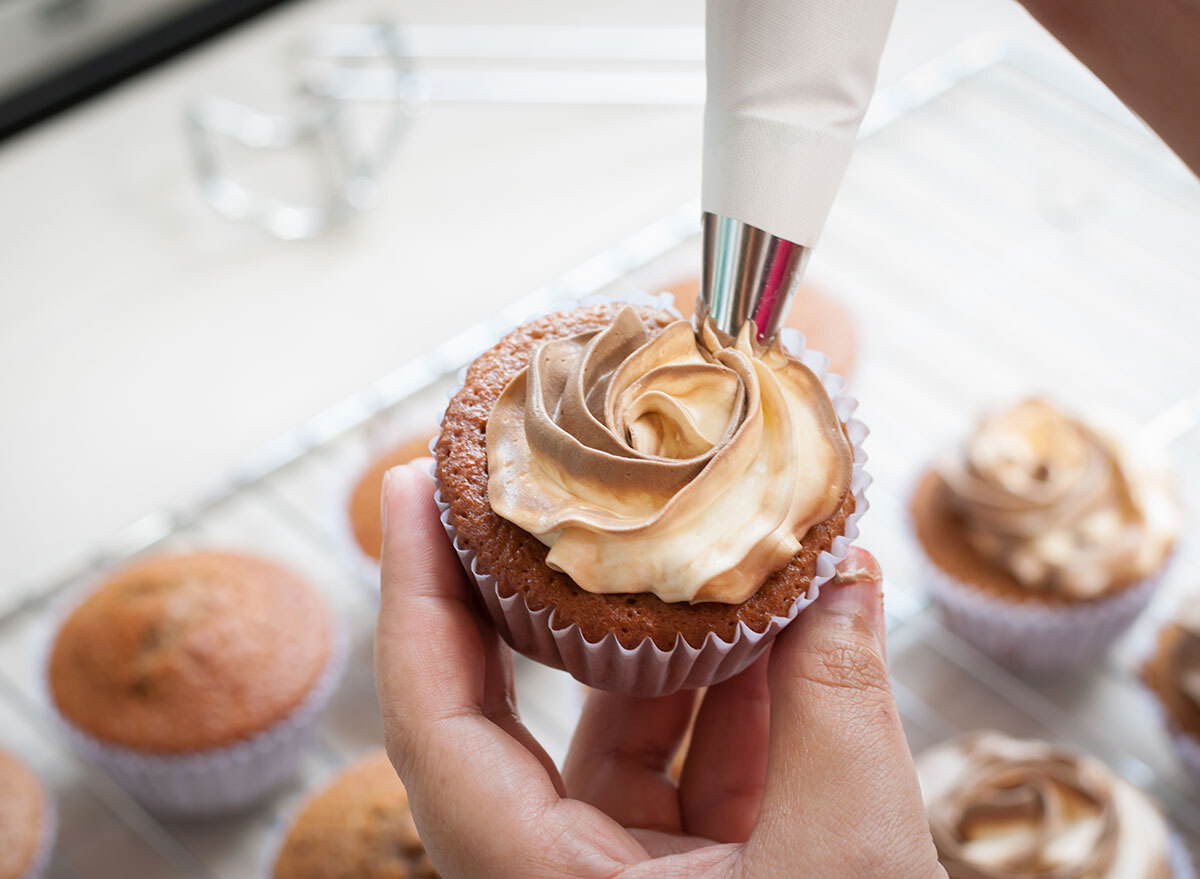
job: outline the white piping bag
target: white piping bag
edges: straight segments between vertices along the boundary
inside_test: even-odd
[[[703,271],[698,316],[711,318],[717,331],[735,336],[746,320],[754,320],[760,341],[768,341],[782,326],[810,254],[819,237],[850,158],[860,124],[874,89],[879,61],[894,12],[895,0],[707,0],[707,75],[702,200],[704,234]]]

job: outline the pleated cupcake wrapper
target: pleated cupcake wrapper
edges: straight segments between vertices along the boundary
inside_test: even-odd
[[[45,800],[41,825],[41,835],[31,861],[19,879],[42,879],[49,865],[54,849],[58,826],[56,805],[48,790],[44,792]]]
[[[72,610],[92,592],[91,587],[74,593],[60,608],[44,660],[46,699],[58,728],[77,753],[107,773],[145,808],[158,813],[185,816],[215,815],[248,806],[276,788],[292,774],[320,716],[335,691],[345,667],[349,643],[343,622],[332,609],[328,610],[331,640],[326,664],[306,697],[289,715],[254,736],[225,746],[175,755],[146,752],[102,741],[77,727],[58,710],[48,678],[49,658],[54,639]]]
[[[1059,670],[1077,666],[1103,653],[1134,621],[1150,601],[1161,576],[1157,574],[1124,589],[1115,595],[1072,606],[1049,606],[1028,602],[1007,601],[990,595],[949,575],[927,558],[924,568],[925,587],[932,602],[939,610],[944,624],[961,638],[1010,668],[1030,672]]]
[[[558,625],[553,608],[531,609],[522,593],[502,597],[496,576],[478,569],[476,553],[460,539],[438,484],[435,497],[444,527],[465,570],[470,574],[498,631],[515,650],[546,665],[563,669],[588,686],[645,697],[663,696],[679,690],[709,686],[734,676],[754,662],[778,633],[818,597],[821,586],[830,581],[859,533],[857,522],[869,507],[864,493],[872,480],[865,469],[866,455],[861,446],[869,430],[854,416],[858,402],[845,391],[845,380],[828,372],[828,358],[805,348],[803,334],[786,328],[780,336],[786,347],[820,377],[846,430],[855,454],[851,486],[856,508],[846,521],[842,534],[833,539],[830,549],[820,552],[809,589],[792,604],[786,615],[772,617],[763,631],[757,632],[742,622],[729,642],[711,632],[700,647],[694,647],[678,636],[672,649],[662,650],[648,637],[633,648],[624,647],[612,633],[595,643],[587,640],[577,624]],[[565,304],[566,308],[617,301],[675,311],[670,293],[654,297],[635,295],[617,298],[599,296]],[[453,394],[460,390],[465,378],[465,369]],[[688,613],[686,604],[678,612]]]

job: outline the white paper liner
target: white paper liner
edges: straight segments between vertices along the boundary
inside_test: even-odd
[[[234,811],[254,803],[285,781],[294,771],[316,723],[337,688],[346,664],[348,641],[344,623],[325,599],[330,627],[330,648],[326,663],[304,700],[286,717],[251,738],[221,747],[177,755],[152,754],[99,740],[72,724],[58,709],[48,679],[49,659],[54,639],[74,607],[91,593],[91,587],[77,591],[59,608],[43,660],[45,696],[57,727],[78,754],[110,775],[123,788],[151,812],[183,816],[208,816]]]
[[[775,636],[819,596],[820,587],[830,580],[859,533],[857,522],[869,506],[864,492],[872,480],[865,469],[866,455],[861,446],[869,431],[854,415],[858,402],[846,392],[843,378],[828,372],[828,360],[823,354],[805,349],[803,334],[786,328],[779,335],[784,345],[819,377],[830,396],[836,412],[844,424],[854,452],[851,491],[855,499],[855,510],[846,520],[843,534],[835,537],[829,550],[820,552],[808,592],[795,601],[786,615],[773,617],[762,632],[756,632],[740,621],[731,642],[724,641],[712,632],[698,649],[679,636],[673,649],[662,650],[648,637],[635,648],[625,648],[612,633],[597,642],[588,642],[577,624],[557,627],[552,607],[532,611],[521,592],[502,598],[496,577],[478,570],[475,552],[461,543],[449,517],[449,508],[438,487],[435,496],[443,525],[463,565],[476,584],[494,625],[514,650],[551,667],[563,669],[587,686],[645,697],[664,696],[679,690],[710,686],[738,674],[756,660]],[[670,293],[651,297],[636,294],[617,297],[590,297],[565,307],[617,301],[660,308],[674,302]]]
[[[1157,574],[1108,597],[1072,606],[1053,606],[999,599],[954,578],[926,557],[923,573],[926,590],[947,628],[983,652],[1010,668],[1030,672],[1059,670],[1077,666],[1101,654],[1129,627],[1148,604],[1161,577]]]
[[[57,809],[53,798],[48,790],[43,786],[44,803],[42,820],[40,829],[41,834],[32,858],[29,864],[21,875],[20,879],[42,879],[49,865],[53,852],[57,834]]]

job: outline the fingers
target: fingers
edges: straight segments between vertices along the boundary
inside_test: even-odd
[[[390,470],[384,484],[384,533],[380,606],[376,642],[376,683],[389,753],[408,789],[419,824],[439,863],[498,864],[519,850],[542,814],[559,802],[559,793],[539,758],[488,716],[499,717],[505,724],[516,720],[511,697],[511,672],[493,631],[478,622],[462,568],[444,533],[432,497],[432,480],[417,464]]]
[[[564,767],[564,778],[568,795],[593,805],[624,826],[677,833],[681,828],[678,793],[666,770],[682,740],[692,716],[695,691],[686,691],[655,699],[641,699],[614,693],[595,691],[589,695]]]
[[[722,842],[744,842],[749,836],[757,818],[767,770],[767,746],[770,712],[770,700],[767,677],[769,652],[735,677],[709,688],[697,716],[687,757],[680,782],[680,798],[684,828],[690,834]]]
[[[896,863],[910,863],[913,871],[894,874],[921,876],[936,866],[913,764],[893,700],[884,658],[881,578],[877,562],[865,551],[855,549],[842,567],[843,576],[823,588],[820,598],[777,638],[773,646],[768,678],[771,702],[767,777],[760,816],[745,850],[755,869],[789,874],[826,875],[876,875],[877,857],[911,854],[913,861],[888,861],[894,873]]]

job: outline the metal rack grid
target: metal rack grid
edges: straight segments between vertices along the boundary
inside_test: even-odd
[[[914,750],[969,727],[986,725],[1072,744],[1096,754],[1158,797],[1189,842],[1200,843],[1200,798],[1180,777],[1167,740],[1130,673],[1141,644],[1183,593],[1200,583],[1196,547],[1185,541],[1157,602],[1131,634],[1097,667],[1058,677],[1027,680],[1006,672],[941,628],[923,605],[917,556],[908,533],[904,498],[920,465],[964,429],[981,405],[1041,388],[1084,409],[1102,404],[1160,424],[1192,422],[1200,355],[1188,332],[1200,328],[1200,254],[1190,244],[1200,232],[1200,186],[1106,92],[1063,63],[982,42],[965,48],[880,95],[809,276],[851,306],[862,336],[853,386],[873,434],[868,444],[875,483],[861,541],[880,557],[887,572],[891,662],[898,700]],[[29,760],[53,789],[60,809],[60,839],[51,877],[166,876],[240,879],[264,871],[270,842],[301,794],[381,739],[371,676],[370,636],[376,604],[369,568],[347,548],[338,518],[346,486],[371,450],[431,429],[454,372],[506,328],[559,299],[664,285],[696,271],[698,205],[691,204],[570,274],[454,338],[273,443],[208,495],[134,523],[88,565],[58,582],[35,584],[24,601],[0,614],[0,741]],[[295,780],[266,803],[241,815],[198,823],[155,819],[100,773],[71,756],[48,724],[40,671],[58,600],[133,554],[202,545],[243,548],[285,560],[323,587],[353,631],[349,671]],[[517,674],[525,720],[557,759],[562,757],[579,709],[581,689],[562,674],[522,661]],[[1192,510],[1200,499],[1200,437],[1190,434],[1176,443],[1182,493]]]

